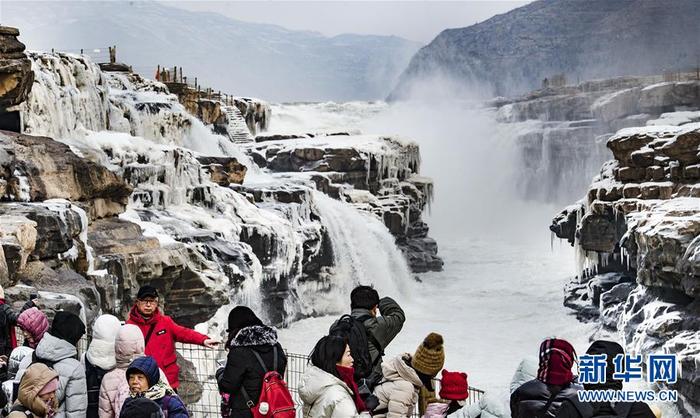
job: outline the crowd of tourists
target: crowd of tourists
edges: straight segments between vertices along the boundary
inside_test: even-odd
[[[228,356],[215,375],[221,397],[220,416],[224,418],[293,418],[299,414],[305,418],[411,417],[417,407],[423,417],[488,418],[502,417],[498,407],[486,397],[470,403],[467,373],[444,369],[445,360],[444,337],[434,331],[421,340],[414,352],[386,358],[385,351],[402,329],[406,319],[405,311],[391,297],[381,297],[371,286],[357,286],[350,295],[350,313],[340,317],[318,341],[310,354],[298,391],[302,407],[298,409],[284,380],[288,360],[274,328],[265,324],[248,306],[238,306],[230,310],[225,347]],[[124,322],[112,315],[100,315],[92,324],[90,344],[79,357],[78,346],[86,331],[84,319],[68,311],[56,311],[51,321],[30,299],[17,314],[6,304],[0,287],[0,375],[3,379],[0,403],[4,415],[11,417],[182,418],[192,416],[177,393],[180,385],[175,343],[182,342],[213,348],[220,344],[217,340],[178,324],[159,310],[160,297],[156,287],[145,285],[139,289],[135,303]],[[580,402],[577,395],[578,390],[622,390],[622,382],[608,374],[603,384],[579,385],[575,372],[578,359],[574,346],[562,339],[550,338],[542,342],[539,351],[539,364],[520,363],[511,385],[510,414],[512,418],[584,418],[603,417],[660,418],[659,410],[641,402],[628,403]],[[586,354],[606,354],[609,361],[624,351],[617,342],[600,340],[592,343]],[[15,329],[21,330],[23,344],[18,347]]]

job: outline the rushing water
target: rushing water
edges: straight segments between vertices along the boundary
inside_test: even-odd
[[[173,244],[177,236],[205,231],[251,260],[247,265],[227,266],[246,276],[245,298],[232,298],[232,303],[246,302],[258,307],[260,281],[289,274],[298,262],[305,230],[319,227],[309,219],[312,204],[319,213],[332,241],[336,268],[331,291],[298,302],[315,305],[311,312],[337,312],[349,303],[349,289],[357,283],[373,283],[383,295],[394,296],[404,308],[408,319],[402,332],[386,351],[389,356],[413,351],[429,331],[441,332],[446,339],[447,369],[467,371],[472,385],[493,391],[505,401],[511,376],[522,357],[535,357],[541,339],[554,335],[570,340],[580,353],[584,351],[593,326],[580,324],[562,305],[564,281],[574,272],[573,251],[564,243],[551,246],[547,226],[558,207],[518,197],[519,178],[526,174],[515,140],[526,126],[495,124],[493,110],[479,109],[467,102],[354,103],[288,104],[273,108],[272,133],[336,132],[340,131],[403,135],[421,144],[422,174],[435,179],[434,201],[427,219],[445,262],[444,272],[423,274],[414,281],[387,230],[379,223],[354,209],[317,193],[291,215],[274,207],[256,206],[229,189],[213,187],[204,204],[188,200],[187,191],[205,181],[193,152],[179,150],[178,146],[213,155],[234,156],[252,165],[231,142],[210,133],[201,123],[185,113],[173,97],[164,95],[149,83],[136,87],[117,77],[104,77],[92,63],[83,64],[79,58],[44,54],[32,56],[38,83],[26,105],[25,129],[29,133],[51,135],[69,144],[77,152],[97,154],[97,159],[112,169],[131,164],[134,187],[159,198],[146,219],[140,218],[143,206],[135,194],[124,217],[140,224],[146,235],[157,237],[163,245]],[[292,352],[308,352],[336,315],[302,320],[281,331],[282,344]],[[275,240],[275,260],[264,268],[249,247],[239,242],[241,228],[249,228]],[[253,182],[270,182],[272,187],[285,187],[283,182],[258,171],[249,176]],[[225,323],[226,308],[222,308],[213,322]],[[594,173],[582,172],[578,175],[588,177]]]
[[[445,265],[444,272],[419,275],[419,281],[404,282],[402,294],[394,295],[406,311],[407,321],[403,330],[387,351],[387,355],[414,351],[425,335],[432,331],[442,333],[446,342],[446,369],[466,371],[473,386],[493,390],[504,399],[513,373],[523,357],[535,357],[541,340],[550,336],[566,337],[583,353],[593,327],[579,323],[562,304],[564,281],[574,272],[573,251],[566,243],[550,245],[549,221],[559,207],[516,198],[515,187],[519,164],[513,141],[516,132],[494,123],[492,112],[472,108],[468,103],[453,103],[444,105],[409,103],[390,105],[373,103],[364,108],[355,103],[345,105],[299,105],[296,110],[290,105],[273,109],[273,115],[283,112],[284,118],[271,128],[279,132],[294,131],[362,130],[372,132],[401,134],[417,141],[421,145],[422,174],[434,178],[435,196],[427,221],[431,228],[431,236],[437,239]],[[325,317],[301,321],[282,331],[282,340],[290,350],[308,352],[335,318]]]

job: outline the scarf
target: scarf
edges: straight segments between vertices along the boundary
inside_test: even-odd
[[[362,412],[367,410],[364,402],[360,396],[357,384],[354,380],[354,368],[350,367],[350,368],[337,365],[336,369],[342,381],[351,389],[355,405],[358,412]]]
[[[146,392],[138,393],[130,393],[131,398],[144,397],[152,400],[156,402],[161,399],[168,395],[173,396],[175,393],[173,389],[167,384],[161,380],[157,383],[146,390]]]

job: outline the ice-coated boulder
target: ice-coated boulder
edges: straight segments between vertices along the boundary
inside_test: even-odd
[[[49,138],[18,134],[7,132],[0,132],[0,178],[7,182],[6,193],[3,200],[26,201],[43,201],[49,199],[66,199],[84,206],[91,218],[110,216],[123,212],[132,190],[120,176],[102,166],[75,154],[68,146]]]

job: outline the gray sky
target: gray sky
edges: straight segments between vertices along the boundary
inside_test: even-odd
[[[276,24],[291,29],[317,31],[330,36],[345,33],[394,35],[428,44],[442,29],[468,26],[526,4],[531,1],[493,0],[463,1],[271,1],[264,0],[250,1],[181,1],[165,0],[166,4],[189,10],[216,12],[235,19],[252,22]]]

